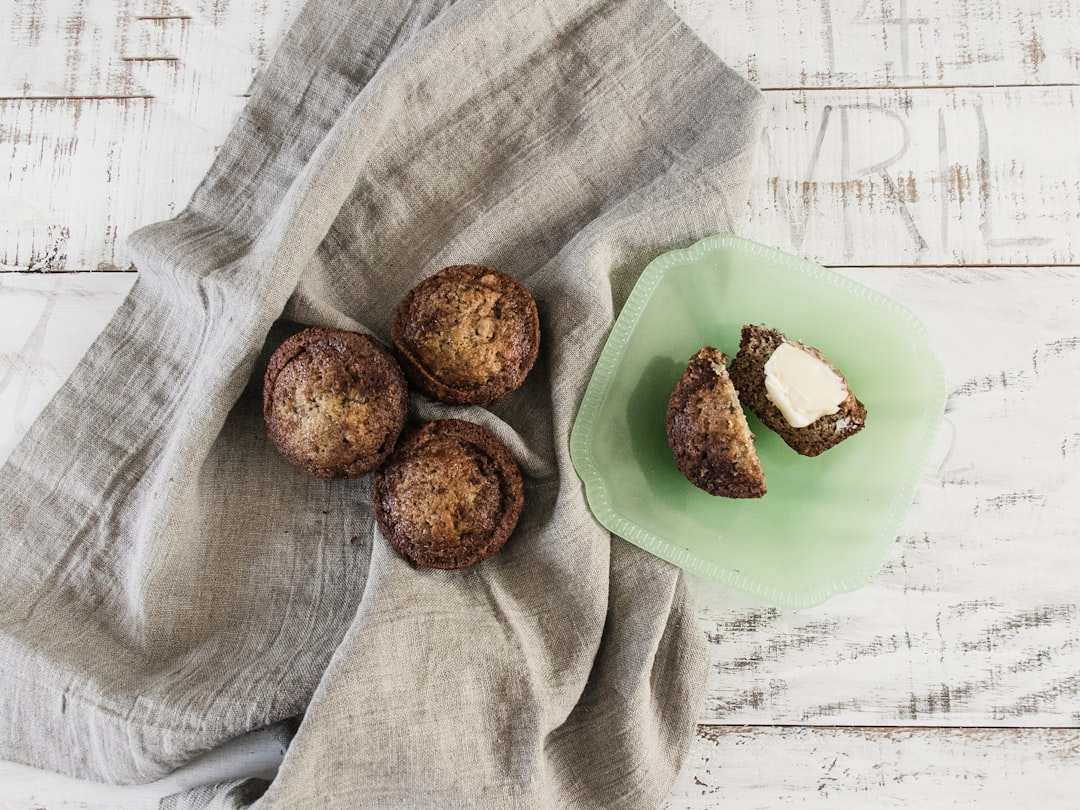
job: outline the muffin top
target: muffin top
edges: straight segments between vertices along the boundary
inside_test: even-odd
[[[540,337],[538,312],[534,300],[525,288],[512,277],[494,268],[470,264],[447,267],[416,285],[398,304],[393,312],[391,335],[397,355],[410,382],[429,396],[453,404],[489,404],[520,386],[537,358]]]
[[[691,358],[670,397],[666,414],[667,437],[677,467],[690,482],[712,495],[734,498],[760,498],[766,493],[765,480],[754,445],[754,438],[740,404],[739,396],[726,368],[728,358],[715,347],[705,346]]]
[[[375,518],[382,534],[399,553],[419,566],[448,569],[463,568],[472,565],[499,551],[515,528],[523,506],[523,483],[519,467],[503,443],[481,425],[457,419],[436,420],[407,431],[388,460],[374,475],[372,484]]]
[[[337,329],[316,327],[303,330],[284,341],[272,355],[264,377],[263,412],[268,435],[280,454],[295,466],[318,478],[356,478],[371,472],[389,456],[403,428],[407,410],[407,387],[402,371],[389,351],[376,340],[363,334]]]

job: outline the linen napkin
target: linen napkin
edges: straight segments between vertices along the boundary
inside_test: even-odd
[[[141,229],[130,240],[140,277],[117,314],[0,472],[0,535],[6,562],[0,577],[0,756],[86,778],[119,782],[152,780],[239,733],[304,715],[274,783],[212,786],[169,800],[169,806],[348,807],[641,807],[657,805],[668,790],[692,738],[707,665],[702,635],[679,571],[602,530],[590,512],[567,453],[571,424],[604,339],[640,271],[658,252],[739,227],[760,120],[760,94],[727,67],[660,0],[424,0],[410,4],[360,0],[312,0],[299,14],[202,184],[179,217]],[[261,424],[261,376],[268,354],[288,335],[309,323],[356,329],[388,341],[391,308],[419,280],[453,263],[488,263],[514,275],[534,294],[541,313],[542,355],[522,388],[489,408],[450,408],[412,394],[412,419],[453,415],[483,423],[503,439],[524,469],[526,504],[519,526],[501,553],[468,570],[416,569],[392,552],[373,524],[369,478],[330,482],[308,478],[274,454]]]

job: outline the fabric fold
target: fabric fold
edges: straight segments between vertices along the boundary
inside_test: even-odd
[[[639,273],[659,252],[740,227],[761,116],[761,94],[719,60],[659,0],[465,0],[401,4],[310,0],[292,26],[207,176],[179,217],[141,229],[130,239],[140,276],[121,309],[0,471],[0,537],[12,563],[0,575],[1,756],[86,778],[122,782],[152,780],[236,735],[305,713],[278,776],[265,792],[234,783],[170,799],[170,806],[328,807],[644,807],[661,802],[691,741],[706,670],[704,641],[678,570],[611,536],[593,519],[569,459],[569,430],[603,341]],[[392,307],[411,286],[447,264],[468,262],[494,265],[517,277],[538,300],[542,355],[523,387],[489,408],[451,409],[492,429],[517,453],[526,472],[526,506],[518,528],[499,554],[471,569],[453,572],[416,569],[394,554],[373,525],[369,479],[329,482],[307,478],[274,454],[261,424],[261,374],[268,355],[287,335],[308,323],[359,329],[387,342]],[[413,419],[448,410],[413,394]]]

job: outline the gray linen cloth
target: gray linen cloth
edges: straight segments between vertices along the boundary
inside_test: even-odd
[[[663,801],[692,739],[707,666],[704,641],[679,571],[605,532],[592,517],[568,456],[568,433],[594,363],[618,311],[642,268],[658,253],[740,225],[761,111],[760,93],[725,66],[660,0],[476,0],[403,2],[313,0],[300,12],[207,176],[182,214],[132,236],[139,279],[118,313],[0,472],[0,535],[5,561],[0,580],[0,756],[86,778],[123,782],[152,780],[237,734],[303,714],[303,721],[259,807],[648,807]],[[330,482],[308,478],[275,455],[261,423],[261,374],[268,352],[301,323],[365,330],[386,341],[392,307],[414,283],[448,264],[469,262],[495,265],[520,279],[538,300],[543,335],[540,359],[523,388],[489,408],[448,408],[412,395],[413,419],[452,415],[481,422],[503,437],[526,473],[526,505],[519,527],[499,555],[457,573],[413,568],[391,550],[373,525],[369,479]],[[262,789],[248,784],[208,788],[170,800],[170,807],[250,804]]]

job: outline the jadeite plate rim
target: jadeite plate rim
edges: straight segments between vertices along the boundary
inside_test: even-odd
[[[665,560],[706,579],[720,583],[774,605],[794,609],[814,606],[838,594],[853,591],[869,583],[884,563],[897,532],[911,505],[915,490],[936,437],[944,411],[946,392],[945,373],[931,346],[923,324],[911,311],[885,296],[816,263],[742,237],[719,235],[704,238],[688,247],[669,251],[656,257],[646,266],[617,318],[595,366],[571,430],[570,455],[573,466],[585,487],[586,499],[596,519],[611,532]],[[595,421],[627,347],[634,328],[655,289],[670,270],[697,261],[717,251],[743,252],[770,262],[789,272],[805,274],[820,282],[842,289],[906,322],[914,346],[928,364],[927,377],[932,381],[934,396],[919,418],[926,423],[920,431],[921,442],[913,449],[908,466],[882,519],[877,536],[870,540],[864,566],[853,573],[805,590],[786,590],[703,558],[657,535],[621,515],[610,502],[603,474],[592,457],[591,443]]]

